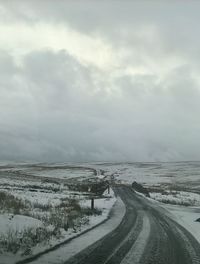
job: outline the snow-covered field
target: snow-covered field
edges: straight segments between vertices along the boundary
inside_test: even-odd
[[[120,223],[125,213],[125,206],[121,199],[118,196],[118,198],[112,209],[112,217],[110,218],[105,222],[89,232],[86,233],[77,238],[64,246],[60,247],[56,250],[51,252],[48,254],[46,254],[33,262],[30,263],[34,264],[51,264],[55,263],[58,264],[62,264],[71,257],[73,256],[82,250],[91,245],[97,241],[102,238],[107,234],[115,229]]]
[[[116,200],[112,191],[108,195],[108,190],[101,194],[92,195],[90,187],[81,189],[81,186],[90,186],[90,184],[100,184],[109,181],[116,184],[131,184],[135,181],[141,184],[148,189],[150,195],[150,199],[169,211],[174,219],[184,226],[198,239],[200,239],[200,223],[195,221],[200,215],[200,162],[158,163],[135,163],[102,163],[66,164],[0,164],[0,197],[1,201],[0,208],[0,260],[3,259],[3,263],[12,263],[12,259],[18,260],[47,249],[96,225],[106,219]],[[19,246],[19,241],[25,241],[31,236],[38,242],[30,244],[30,248]],[[95,209],[91,211],[91,197],[95,198],[94,204]]]
[[[156,162],[152,163],[148,162],[144,163],[138,162],[133,163],[99,163],[95,164],[95,168],[99,167],[105,170],[105,175],[107,174],[111,175],[112,173],[116,179],[124,183],[131,183],[134,181],[147,185],[175,184],[184,185],[189,183],[191,187],[199,191],[200,191],[200,162],[187,162],[167,163]]]
[[[108,194],[108,189],[101,193],[91,193],[90,188],[86,191],[81,191],[81,183],[96,184],[100,184],[104,182],[103,177],[99,177],[99,173],[95,169],[82,166],[62,165],[44,165],[18,164],[16,165],[4,165],[0,166],[0,202],[0,263],[12,263],[38,253],[77,235],[86,230],[99,224],[107,218],[111,209],[115,203],[116,199],[112,190]],[[94,209],[91,208],[91,199],[94,198]]]

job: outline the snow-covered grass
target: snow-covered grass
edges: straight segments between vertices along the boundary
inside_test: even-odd
[[[46,177],[44,176],[50,177],[64,179],[68,179],[82,177],[89,177],[94,175],[94,171],[89,169],[85,169],[76,167],[66,168],[63,169],[59,167],[57,169],[56,167],[54,168],[45,167],[41,168],[42,167],[37,168],[33,167],[35,168],[29,168],[23,171],[27,174],[41,177]]]
[[[58,230],[55,226],[53,222],[54,221],[58,222],[62,224],[63,219],[62,218],[63,215],[57,213],[53,215],[53,219],[54,220],[47,225],[44,224],[44,221],[39,221],[34,218],[9,214],[10,215],[1,215],[3,223],[1,227],[5,229],[3,236],[0,235],[0,243],[1,241],[1,237],[3,241],[7,240],[9,242],[10,240],[12,245],[14,240],[14,252],[12,247],[4,247],[5,250],[2,249],[0,259],[4,259],[6,263],[13,263],[13,259],[18,260],[22,259],[31,254],[33,255],[43,251],[51,247],[77,235],[78,234],[87,230],[99,224],[108,218],[109,213],[111,209],[114,205],[116,201],[116,199],[113,192],[111,191],[110,195],[101,199],[95,199],[95,209],[93,212],[89,207],[89,200],[84,200],[81,207],[85,215],[80,218],[75,218],[72,226],[66,229],[64,226]],[[30,247],[25,247],[23,242],[19,248],[19,239],[23,237],[25,239],[31,239],[32,237],[35,242],[36,236],[36,231],[40,229],[44,234],[44,230],[46,230],[45,235],[47,237],[41,237],[41,240],[37,244],[29,242]],[[11,221],[9,226],[6,228],[4,228],[6,224],[6,220]],[[22,225],[18,226],[18,221],[21,220],[21,224]],[[13,229],[10,229],[10,225],[14,227]],[[73,213],[72,217],[77,215]],[[29,225],[26,224],[29,219]],[[49,216],[50,220],[51,222],[51,216]],[[7,251],[11,252],[9,255]],[[55,230],[57,233],[54,235]],[[39,227],[44,227],[41,229]],[[12,255],[15,254],[15,257]],[[28,233],[28,237],[26,236]]]
[[[5,259],[4,263],[12,263],[13,259],[18,260],[22,259],[31,254],[36,254],[64,241],[100,223],[107,218],[110,211],[116,200],[111,189],[110,195],[105,194],[95,194],[95,208],[91,210],[91,193],[76,190],[72,188],[80,185],[83,179],[85,184],[93,182],[100,183],[104,180],[100,173],[93,168],[69,167],[54,166],[50,167],[38,165],[25,165],[21,165],[5,167],[7,166],[0,167],[0,175],[1,179],[0,186],[0,197],[1,201],[0,206],[0,260]],[[73,184],[69,187],[68,182],[73,179]]]
[[[0,217],[0,234],[10,232],[14,232],[18,231],[19,232],[23,231],[23,229],[35,227],[40,227],[42,226],[42,222],[34,218],[22,215],[5,214],[1,214]]]
[[[163,207],[169,206],[180,209],[174,209],[177,219],[181,219],[192,224],[194,231],[200,224],[193,221],[194,217],[200,218],[200,211],[191,212],[186,210],[191,208],[191,206],[200,206],[200,162],[164,163],[142,163],[136,162],[134,163],[96,163],[74,164],[16,164],[12,165],[4,164],[0,168],[0,192],[7,193],[15,198],[19,205],[17,210],[13,210],[13,202],[6,211],[1,208],[0,212],[2,217],[11,216],[29,217],[34,219],[50,232],[55,231],[55,235],[51,236],[47,244],[41,245],[41,243],[32,247],[32,253],[34,254],[74,236],[106,219],[110,211],[116,200],[112,191],[109,195],[105,193],[101,196],[96,196],[94,202],[95,210],[91,211],[91,197],[87,188],[83,190],[77,189],[73,189],[73,184],[78,186],[90,184],[92,182],[99,183],[103,181],[109,180],[120,183],[131,184],[135,181],[145,186],[149,191],[152,199],[156,200]],[[26,224],[23,229],[26,230]],[[174,206],[169,204],[177,204]],[[4,252],[4,256],[8,253]],[[18,259],[22,257],[18,255]],[[32,229],[32,227],[27,228]]]
[[[63,246],[54,251],[48,253],[31,263],[36,264],[45,264],[54,263],[61,264],[82,250],[91,245],[103,237],[107,234],[112,231],[119,225],[122,220],[126,210],[125,206],[121,199],[118,196],[117,200],[112,208],[112,213],[110,218],[102,224],[95,228],[85,233]],[[101,218],[101,220],[98,216],[93,223],[94,224],[99,222],[96,221],[102,221],[103,217],[102,213]]]
[[[34,218],[21,215],[4,214],[0,216],[0,253],[2,254],[5,252],[10,252],[10,254],[15,254],[19,252],[22,255],[27,255],[31,253],[31,248],[41,242],[46,242],[52,236],[52,232],[44,227],[42,222]]]
[[[0,174],[3,174],[9,176],[13,176],[13,178],[16,176],[23,178],[23,177],[27,178],[28,175],[31,180],[31,178],[35,179],[48,178],[49,180],[54,179],[58,181],[61,180],[71,180],[81,178],[81,179],[93,177],[96,175],[96,170],[92,168],[88,168],[83,166],[78,166],[72,165],[70,166],[54,164],[51,165],[33,164],[25,165],[11,166],[0,166]]]
[[[66,191],[63,191],[63,193],[59,192],[60,193],[39,191],[21,190],[10,190],[10,192],[9,193],[20,199],[28,201],[33,205],[44,205],[55,206],[60,204],[61,203],[61,199],[72,196],[71,195],[71,193]]]
[[[178,191],[173,191],[167,190],[163,193],[157,192],[150,193],[150,197],[153,199],[163,203],[180,205],[187,206],[200,206],[200,195],[195,193],[190,192]]]

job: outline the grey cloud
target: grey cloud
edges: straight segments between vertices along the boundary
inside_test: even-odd
[[[122,97],[108,96],[104,89],[92,95],[83,88],[81,82],[77,82],[77,76],[86,76],[84,86],[97,85],[89,69],[83,74],[85,70],[74,58],[63,52],[57,53],[43,50],[26,55],[22,68],[16,68],[15,74],[9,75],[9,79],[16,78],[20,79],[22,86],[17,88],[14,82],[10,81],[10,89],[18,92],[9,97],[10,91],[4,92],[4,96],[1,100],[1,139],[1,157],[17,159],[52,160],[155,160],[169,160],[175,158],[179,159],[193,157],[200,154],[194,152],[190,146],[196,143],[200,126],[192,122],[198,115],[199,107],[196,113],[187,111],[187,115],[179,105],[178,101],[182,102],[190,97],[190,90],[193,89],[193,97],[199,98],[199,92],[193,83],[190,74],[186,78],[188,82],[178,83],[184,70],[176,70],[165,83],[167,90],[157,92],[157,79],[151,76],[126,76],[121,81],[117,78],[112,80],[117,90],[121,90]],[[5,111],[7,115],[6,120],[2,118]],[[2,103],[6,99],[7,106]],[[13,68],[14,61],[9,67]],[[151,85],[150,91],[146,88]],[[185,128],[185,122],[189,125]],[[180,91],[184,88],[185,92]],[[21,88],[21,94],[18,93]]]
[[[200,126],[198,121],[200,110],[199,102],[200,94],[198,79],[199,73],[198,64],[199,38],[196,32],[196,26],[199,22],[198,3],[181,5],[177,2],[172,4],[145,2],[138,4],[130,2],[112,1],[108,3],[76,2],[63,1],[58,4],[53,1],[0,1],[6,18],[6,23],[13,23],[19,21],[26,24],[32,24],[41,22],[66,25],[89,36],[96,36],[110,43],[117,57],[120,61],[120,69],[114,69],[107,72],[91,66],[82,64],[77,59],[63,50],[56,52],[50,49],[36,50],[21,56],[21,64],[17,63],[11,52],[0,51],[0,158],[16,160],[59,161],[74,160],[78,161],[89,160],[143,160],[148,161],[163,160],[200,159],[200,145],[199,140]],[[128,73],[124,71],[129,67],[135,68],[142,66],[147,69],[147,73]],[[156,64],[156,71],[152,68]]]

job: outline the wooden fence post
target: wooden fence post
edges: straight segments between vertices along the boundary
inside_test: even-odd
[[[92,197],[91,200],[91,210],[94,210],[94,197]]]

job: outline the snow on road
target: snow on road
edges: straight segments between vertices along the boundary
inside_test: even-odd
[[[137,239],[130,250],[122,261],[121,264],[130,264],[135,263],[133,264],[138,264],[143,253],[150,234],[150,222],[148,216],[145,214],[144,213],[143,220],[143,226],[141,231]]]

